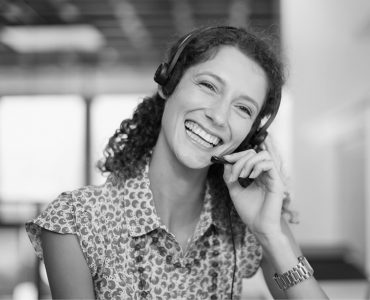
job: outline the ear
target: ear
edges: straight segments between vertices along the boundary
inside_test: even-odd
[[[167,100],[167,96],[165,96],[163,89],[164,88],[160,85],[158,85],[157,91],[160,96],[164,99]]]

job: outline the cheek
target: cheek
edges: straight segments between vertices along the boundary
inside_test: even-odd
[[[173,94],[166,100],[165,108],[165,112],[166,111],[170,114],[175,114],[180,112],[184,110],[188,104],[189,100],[188,101],[188,97],[184,97],[183,93],[178,92]]]
[[[177,130],[180,125],[181,127],[181,123],[183,119],[182,115],[184,114],[184,108],[179,101],[175,101],[175,99],[168,99],[165,107],[164,110],[162,118],[162,126],[165,131],[166,132],[170,134]]]
[[[247,136],[251,129],[252,125],[252,123],[247,120],[243,120],[243,121],[234,122],[234,124],[232,124],[232,136],[233,144],[238,145],[240,145],[244,140]]]

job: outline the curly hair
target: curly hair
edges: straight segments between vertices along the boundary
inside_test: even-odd
[[[216,55],[219,48],[223,46],[232,46],[237,48],[259,65],[267,75],[269,86],[264,105],[259,115],[257,123],[264,117],[270,115],[277,110],[280,102],[282,88],[284,80],[282,65],[270,44],[264,39],[244,29],[226,26],[218,26],[205,29],[198,29],[193,32],[193,36],[180,55],[167,83],[162,87],[164,95],[168,97],[172,94],[186,70],[190,67],[210,59]],[[122,178],[128,178],[136,176],[143,171],[157,140],[161,126],[161,121],[166,101],[156,92],[153,96],[145,98],[137,107],[132,118],[123,120],[119,128],[109,140],[104,152],[104,159],[99,162],[98,166],[102,172],[110,172]],[[228,192],[222,176],[224,167],[220,165],[212,165],[209,170],[208,177],[213,192],[228,198]],[[174,56],[183,38],[177,41],[168,52],[168,60]]]

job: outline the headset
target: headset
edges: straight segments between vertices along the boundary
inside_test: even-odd
[[[211,30],[220,28],[225,29],[235,30],[235,28],[230,26],[210,26],[212,27],[207,27],[196,30],[184,36],[177,47],[172,57],[166,62],[162,62],[158,67],[155,73],[154,77],[154,81],[161,86],[165,86],[168,82],[177,63],[179,58],[188,44],[196,38],[203,33]],[[271,114],[265,123],[260,127],[262,119],[262,117],[258,115],[248,135],[241,144],[235,152],[252,148],[257,150],[259,146],[263,143],[268,134],[267,130],[275,118],[278,112],[280,104],[281,98],[282,97],[278,97],[277,101],[273,110]],[[260,111],[261,113],[265,107],[263,106]]]

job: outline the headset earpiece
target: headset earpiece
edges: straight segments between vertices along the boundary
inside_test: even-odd
[[[168,63],[164,62],[161,63],[157,69],[154,76],[154,79],[159,85],[164,86],[168,82],[171,75],[180,56],[187,45],[196,37],[201,33],[216,27],[205,27],[207,28],[200,29],[190,33],[184,37],[180,43],[179,44],[175,52],[175,53],[171,59],[169,59]]]
[[[169,77],[167,72],[168,70],[168,64],[164,62],[158,66],[158,67],[155,73],[154,77],[155,83],[156,81],[159,85],[164,86],[168,81]]]

